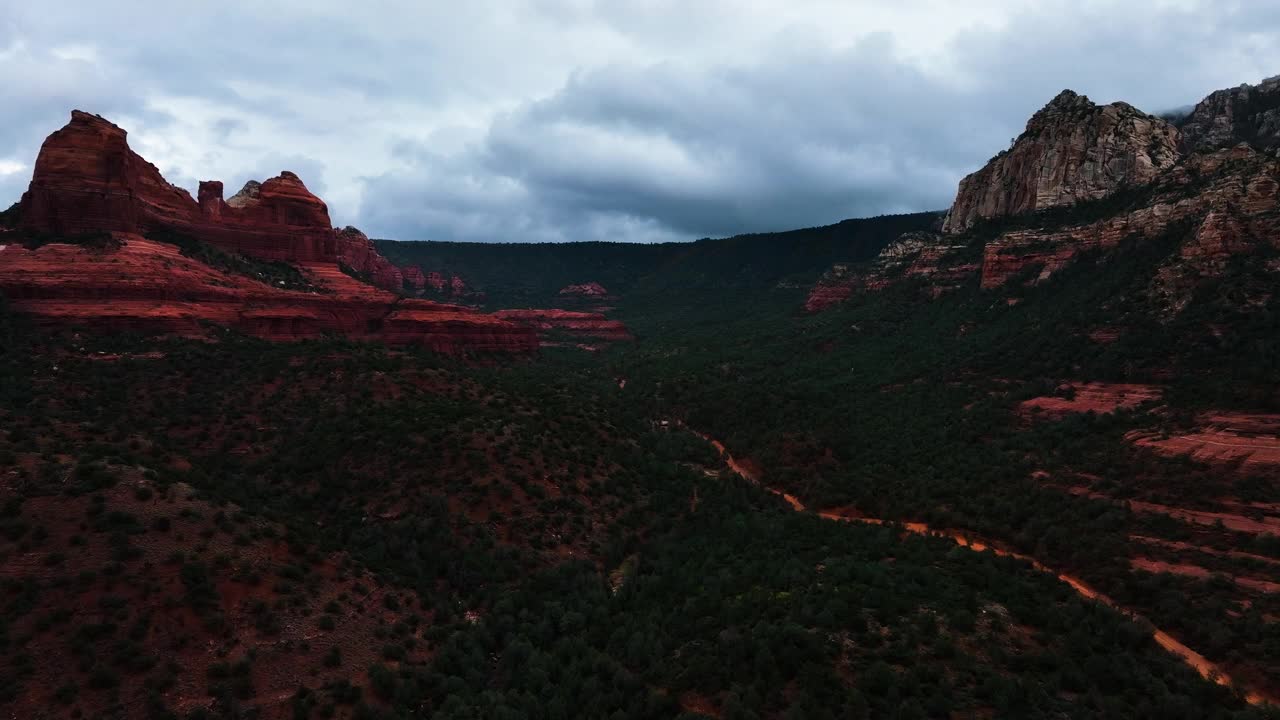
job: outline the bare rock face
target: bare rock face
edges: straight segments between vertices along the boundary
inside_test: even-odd
[[[312,193],[297,175],[287,170],[262,182],[250,181],[231,198],[223,200],[224,185],[218,181],[201,181],[196,200],[186,191],[167,182],[158,170],[129,148],[125,131],[99,116],[74,110],[68,125],[49,136],[41,147],[30,188],[20,203],[24,229],[60,235],[88,232],[121,232],[139,234],[161,229],[174,230],[244,256],[299,263],[342,261],[386,290],[401,291],[404,279],[399,270],[379,254],[367,237],[352,227],[338,232],[332,227],[326,203]]]
[[[1012,215],[1104,197],[1123,187],[1145,184],[1178,161],[1179,131],[1164,120],[1146,114],[1123,102],[1099,106],[1084,97],[1066,89],[1030,119],[1024,132],[1009,149],[992,159],[985,167],[962,180],[955,202],[943,223],[943,233],[963,233],[981,219]]]
[[[621,321],[608,319],[603,314],[591,312],[581,312],[556,309],[513,309],[496,311],[493,315],[497,318],[535,329],[543,334],[555,332],[577,338],[616,341],[624,341],[633,339],[629,330]]]
[[[805,311],[812,313],[819,312],[848,299],[854,291],[866,284],[863,276],[850,270],[849,265],[844,263],[839,263],[834,265],[824,274],[810,291],[805,304]]]
[[[359,274],[367,276],[374,285],[395,291],[401,291],[405,287],[404,276],[400,269],[378,253],[372,241],[361,231],[350,225],[337,232],[337,250],[338,260]]]
[[[1263,149],[1280,145],[1280,75],[1266,80],[1256,86],[1246,85],[1213,92],[1197,105],[1181,126],[1183,148],[1189,151],[1216,149],[1244,142]]]
[[[807,312],[819,312],[843,301],[859,290],[873,291],[882,290],[904,280],[926,280],[929,295],[936,297],[958,288],[979,272],[979,265],[957,254],[964,246],[951,245],[946,238],[929,232],[911,232],[904,234],[882,250],[870,267],[855,269],[844,263],[836,264],[823,275],[811,291],[804,306]]]
[[[369,239],[355,228],[332,229],[326,205],[288,170],[261,183],[251,182],[229,200],[224,200],[221,181],[200,182],[197,198],[165,181],[157,169],[128,148],[125,131],[96,115],[75,111],[69,124],[46,139],[18,211],[22,234],[68,236],[84,233],[111,233],[111,242],[95,247],[54,242],[29,250],[21,244],[0,242],[0,289],[14,310],[42,323],[105,329],[138,329],[206,337],[213,324],[274,340],[312,338],[336,332],[353,338],[422,345],[443,352],[533,352],[538,346],[536,329],[462,306],[407,299],[386,290],[403,291],[404,275],[377,252]],[[293,263],[317,291],[300,292],[221,270],[182,254],[179,246],[143,237],[153,230],[172,230],[248,257]],[[340,262],[376,284],[362,282],[341,271]]]
[[[348,277],[334,263],[299,263],[299,268],[322,292],[304,292],[282,289],[243,276],[226,273],[181,254],[178,247],[126,233],[114,233],[114,247],[104,250],[54,242],[31,251],[18,244],[0,250],[0,290],[8,299],[12,310],[49,326],[80,326],[101,330],[127,330],[207,337],[216,325],[275,341],[307,339],[335,333],[356,339],[422,346],[444,353],[488,352],[527,353],[538,349],[536,329],[462,306],[403,298]]]
[[[1183,122],[1183,132],[1122,102],[1100,107],[1068,90],[1035,115],[1011,148],[962,181],[956,200],[945,221],[942,237],[912,233],[889,245],[869,268],[835,268],[816,284],[805,306],[812,312],[841,301],[857,290],[875,291],[906,278],[925,277],[937,296],[978,273],[982,290],[994,290],[1017,282],[1032,284],[1047,280],[1086,251],[1111,251],[1127,241],[1143,242],[1175,232],[1183,239],[1177,250],[1156,271],[1147,292],[1168,315],[1180,312],[1204,278],[1219,275],[1236,256],[1280,247],[1280,77],[1276,77],[1261,84],[1214,92]],[[967,232],[981,219],[1021,214],[1004,232]],[[1110,203],[1087,203],[1059,212],[1034,215],[1029,212],[1111,197]]]
[[[70,122],[46,140],[37,159],[31,185],[20,202],[22,222],[25,228],[58,234],[71,234],[102,231],[138,232],[150,218],[186,217],[199,208],[188,192],[165,181],[158,169],[133,152],[128,145],[126,131],[98,116],[76,110],[72,112]]]
[[[425,290],[427,284],[427,280],[425,275],[420,267],[416,265],[412,265],[400,268],[404,278],[405,287],[416,293],[420,293]]]
[[[1177,223],[1192,223],[1196,228],[1192,237],[1181,245],[1178,254],[1161,268],[1153,284],[1153,292],[1164,297],[1171,310],[1177,310],[1194,282],[1221,271],[1232,255],[1267,245],[1280,246],[1280,221],[1274,211],[1280,207],[1280,161],[1243,145],[1211,153],[1194,155],[1160,179],[1150,199],[1136,208],[1088,223],[1063,227],[1020,230],[1005,232],[984,246],[981,285],[985,290],[1003,286],[1016,277],[1032,272],[1031,282],[1043,281],[1067,265],[1084,250],[1114,248],[1127,238],[1155,238]]]

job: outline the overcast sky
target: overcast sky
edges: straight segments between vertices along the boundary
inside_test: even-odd
[[[0,0],[0,205],[15,201],[25,188],[42,138],[65,123],[72,107],[98,113],[129,130],[131,145],[176,184],[193,189],[199,179],[223,179],[230,194],[245,181],[291,169],[328,202],[335,225],[353,224],[380,238],[483,241],[676,240],[825,224],[849,217],[946,207],[960,178],[1006,146],[1034,111],[1067,86],[1102,102],[1124,99],[1151,113],[1191,104],[1211,90],[1280,74],[1280,1],[1088,0],[1053,2],[1010,0],[567,0],[172,2],[83,2]]]

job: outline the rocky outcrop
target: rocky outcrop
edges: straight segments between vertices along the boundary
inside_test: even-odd
[[[595,298],[603,298],[611,296],[608,290],[599,283],[593,281],[588,283],[578,284],[572,284],[563,288],[559,291],[559,295],[564,296],[571,296]]]
[[[358,274],[367,277],[371,283],[379,287],[399,292],[405,288],[404,276],[401,270],[378,252],[369,238],[362,232],[350,225],[337,232],[337,260]]]
[[[1003,286],[1017,276],[1032,282],[1043,281],[1067,265],[1083,251],[1115,249],[1126,238],[1154,238],[1177,224],[1190,223],[1195,231],[1159,273],[1153,291],[1166,296],[1172,305],[1178,305],[1192,283],[1220,271],[1232,255],[1270,243],[1280,245],[1280,221],[1275,212],[1280,206],[1280,161],[1244,145],[1205,154],[1194,154],[1158,180],[1148,198],[1137,207],[1092,222],[1053,229],[1043,228],[1004,232],[984,246],[981,285],[985,290]]]
[[[341,231],[332,228],[326,204],[309,191],[298,175],[288,171],[262,182],[251,181],[226,201],[221,181],[201,181],[195,200],[187,191],[168,183],[156,167],[128,148],[127,132],[99,116],[74,110],[68,125],[49,136],[41,147],[29,189],[19,205],[23,228],[30,232],[64,235],[101,231],[143,234],[159,230],[175,231],[247,257],[294,262],[342,262],[385,289],[400,291],[404,283],[400,272],[377,253],[369,239],[351,227]]]
[[[609,319],[600,313],[570,311],[554,309],[513,309],[494,312],[495,317],[538,330],[542,334],[560,334],[576,338],[616,341],[624,341],[633,339],[631,333],[622,322]]]
[[[30,251],[21,245],[9,245],[0,250],[0,289],[12,310],[43,324],[81,326],[98,330],[131,330],[207,337],[220,326],[271,340],[299,340],[337,333],[357,339],[424,346],[442,352],[533,352],[537,346],[537,333],[531,328],[461,306],[405,299],[353,279],[331,262],[299,263],[299,268],[323,293],[283,290],[246,277],[223,272],[181,254],[178,247],[132,234],[114,233],[115,243],[105,249],[53,243]]]
[[[422,293],[427,288],[427,279],[421,268],[417,264],[400,268],[404,281],[405,288],[416,294]]]
[[[864,285],[864,279],[862,275],[851,271],[849,265],[845,263],[838,263],[826,272],[810,291],[805,303],[805,311],[812,313],[819,312],[848,299],[856,289]]]
[[[225,201],[222,182],[201,182],[196,197],[166,182],[157,169],[128,148],[125,131],[100,117],[75,110],[69,125],[52,134],[42,146],[30,186],[19,206],[20,227],[13,243],[0,242],[0,289],[12,309],[46,323],[80,325],[97,329],[131,329],[208,336],[211,327],[224,327],[275,340],[312,338],[335,332],[353,338],[422,345],[439,351],[528,352],[537,348],[537,333],[532,328],[461,306],[401,298],[406,277],[376,251],[369,239],[355,228],[332,229],[326,205],[294,174],[286,171],[263,182],[251,182]],[[185,256],[179,246],[159,241],[162,231],[184,235],[245,257],[292,263],[304,275],[306,292],[264,283],[261,273],[233,274]],[[65,244],[86,234],[96,237],[92,244]],[[420,270],[412,280],[427,284]]]
[[[958,288],[978,273],[979,264],[965,260],[960,252],[965,246],[952,244],[945,238],[928,232],[912,232],[903,235],[880,252],[876,259],[868,268],[855,269],[847,263],[836,264],[822,276],[807,298],[805,308],[808,312],[818,312],[845,300],[858,290],[876,291],[884,289],[904,280],[927,280],[927,292],[934,297]]]
[[[961,182],[954,205],[946,217],[942,237],[913,232],[888,246],[871,266],[853,269],[838,266],[818,281],[805,305],[812,312],[841,301],[859,289],[877,290],[907,278],[928,278],[934,296],[957,287],[978,272],[982,289],[994,290],[1016,282],[1032,284],[1045,281],[1088,251],[1110,252],[1128,240],[1142,241],[1176,233],[1181,245],[1153,276],[1149,292],[1170,315],[1181,311],[1202,279],[1220,274],[1233,257],[1271,247],[1280,249],[1280,156],[1274,146],[1280,143],[1280,77],[1259,84],[1214,93],[1198,105],[1179,130],[1122,102],[1101,106],[1066,90],[1033,117],[1013,146]],[[1261,291],[1245,302],[1262,302],[1268,292]],[[980,220],[997,220],[999,224],[974,227]]]
[[[1255,86],[1245,84],[1235,88],[1216,91],[1197,104],[1193,111],[1181,124],[1183,148],[1187,151],[1216,149],[1244,142],[1262,150],[1280,145],[1280,75],[1268,79]]]
[[[943,224],[943,233],[963,233],[981,219],[1020,214],[1104,197],[1123,187],[1144,184],[1175,164],[1179,157],[1179,131],[1165,121],[1120,102],[1099,107],[1084,96],[1065,90],[1031,118],[1024,132],[1015,141],[1010,149],[994,157],[985,167],[962,180],[955,201]]]
[[[1126,438],[1135,444],[1165,455],[1187,455],[1202,461],[1237,463],[1246,471],[1273,470],[1280,466],[1280,416],[1272,415],[1219,412],[1208,412],[1199,416],[1196,427],[1186,432],[1169,433],[1136,431],[1127,434]]]
[[[1020,411],[1026,414],[1040,414],[1054,419],[1073,414],[1090,412],[1104,414],[1136,408],[1142,404],[1159,400],[1163,394],[1162,388],[1152,385],[1090,382],[1086,383],[1067,383],[1059,387],[1057,394],[1029,399],[1021,403]]]

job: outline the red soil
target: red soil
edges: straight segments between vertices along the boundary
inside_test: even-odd
[[[1220,522],[1226,529],[1253,534],[1271,534],[1280,535],[1280,517],[1268,517],[1254,518],[1234,513],[1181,508],[1152,502],[1133,500],[1120,500],[1104,494],[1095,492],[1083,487],[1070,487],[1064,489],[1071,494],[1115,502],[1123,502],[1130,509],[1136,512],[1166,515],[1183,522],[1201,525],[1215,526]]]
[[[1187,563],[1174,563],[1142,557],[1135,557],[1130,560],[1131,566],[1140,570],[1153,573],[1168,573],[1201,579],[1206,579],[1214,575],[1214,572],[1201,566]],[[1265,593],[1275,593],[1280,592],[1280,583],[1250,577],[1231,575],[1232,581],[1241,586]]]
[[[207,324],[229,327],[274,341],[313,338],[334,332],[357,338],[421,345],[443,352],[476,351],[533,352],[537,336],[528,328],[460,306],[404,299],[351,278],[330,262],[300,262],[300,269],[328,293],[312,293],[284,290],[245,277],[222,272],[182,255],[176,246],[147,240],[136,235],[116,234],[119,248],[100,250],[54,243],[31,250],[11,245],[0,253],[0,286],[15,311],[33,316],[40,322],[62,325],[73,324],[98,329],[161,331],[203,338],[208,332]]]
[[[1052,396],[1037,397],[1023,402],[1020,408],[1023,413],[1040,412],[1046,415],[1059,417],[1075,413],[1093,412],[1103,414],[1122,409],[1131,409],[1149,401],[1160,400],[1163,389],[1150,385],[1089,382],[1085,383],[1067,383],[1060,388],[1074,393],[1071,398]]]
[[[1166,455],[1188,455],[1202,461],[1227,462],[1239,461],[1251,469],[1274,468],[1280,465],[1280,415],[1217,412],[1202,414],[1199,419],[1200,425],[1193,432],[1165,437],[1153,433],[1133,432],[1126,437],[1135,444]]]
[[[381,659],[383,630],[422,606],[409,590],[394,590],[405,608],[399,612],[385,610],[382,597],[393,590],[341,557],[293,555],[280,527],[240,516],[235,506],[215,507],[196,499],[190,488],[178,484],[160,493],[128,469],[120,471],[130,479],[98,494],[106,501],[96,512],[88,495],[26,498],[22,516],[45,534],[32,548],[10,545],[0,560],[0,577],[39,585],[40,604],[28,613],[7,618],[14,633],[31,636],[23,650],[33,658],[35,669],[3,716],[19,718],[70,716],[99,717],[117,692],[129,718],[146,716],[147,681],[161,675],[167,662],[178,665],[171,684],[161,692],[165,706],[184,715],[213,703],[211,670],[216,662],[232,664],[253,654],[248,675],[252,688],[244,703],[258,706],[264,718],[290,718],[289,700],[300,685],[318,690],[325,682],[353,678],[355,671]],[[137,555],[118,561],[116,533],[100,522],[120,516],[138,524],[126,543]],[[126,634],[136,647],[137,656],[153,658],[155,665],[134,667],[111,662]],[[98,689],[89,681],[92,666],[108,666],[117,677],[118,688]],[[208,583],[204,592],[193,592],[186,569],[200,565]],[[54,693],[63,684],[79,689],[69,705],[55,700]],[[94,626],[111,629],[100,638],[86,642],[76,638]],[[323,658],[334,647],[341,649],[341,666],[326,665]],[[424,636],[409,655],[420,662],[428,656]],[[325,630],[319,618],[330,608],[331,629]],[[48,622],[59,614],[66,620]]]
[[[882,525],[891,523],[908,533],[950,539],[960,546],[977,552],[991,551],[998,555],[1016,558],[1029,563],[1037,570],[1052,574],[1070,586],[1081,596],[1104,604],[1135,620],[1149,623],[1143,616],[1122,606],[1076,577],[1051,569],[1032,557],[1006,548],[990,541],[976,537],[964,531],[934,529],[923,523],[887,521],[879,518],[866,517],[852,509],[818,511],[818,516],[824,519],[839,522],[852,522]],[[1224,686],[1235,685],[1234,681],[1217,665],[1164,631],[1155,629],[1152,637],[1159,645],[1194,669],[1204,678]],[[1280,700],[1258,691],[1245,691],[1246,700],[1251,704],[1260,705],[1266,703],[1277,704]],[[794,511],[801,512],[807,508],[799,499],[778,489],[768,488],[771,492],[784,498]],[[708,441],[725,457],[731,468],[737,470],[737,463],[720,442],[699,433],[695,433]],[[742,478],[754,484],[759,484],[759,476],[737,472]]]

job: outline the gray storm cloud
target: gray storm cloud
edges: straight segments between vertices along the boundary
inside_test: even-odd
[[[1256,80],[1280,70],[1280,12],[1270,3],[1159,2],[1141,5],[1098,0],[1068,10],[1017,0],[958,4],[919,0],[864,4],[816,0],[679,3],[543,1],[475,3],[454,9],[380,2],[224,4],[177,9],[171,3],[135,2],[112,8],[66,3],[18,7],[0,22],[0,205],[16,199],[26,185],[38,143],[76,107],[101,113],[129,129],[134,147],[180,185],[217,177],[230,185],[292,168],[328,201],[336,224],[355,224],[380,237],[478,241],[675,240],[832,223],[846,217],[946,207],[960,178],[1005,146],[1034,110],[1066,86],[1102,101],[1124,99],[1152,112],[1183,106],[1215,88]]]

